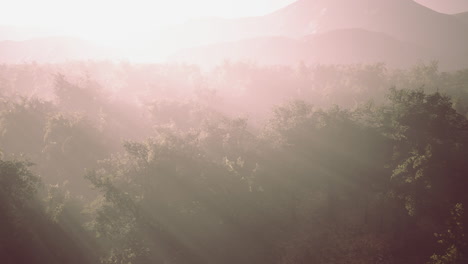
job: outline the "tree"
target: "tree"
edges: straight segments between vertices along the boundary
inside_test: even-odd
[[[50,220],[50,219],[44,211],[43,206],[37,194],[41,184],[40,178],[33,174],[30,170],[31,163],[24,161],[10,161],[0,160],[0,258],[5,264],[30,263],[93,263],[94,260],[90,251],[85,256],[83,245],[79,244],[76,237],[72,237],[58,225]]]

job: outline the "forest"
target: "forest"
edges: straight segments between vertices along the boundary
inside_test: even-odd
[[[4,264],[29,263],[68,264],[251,264],[393,264],[468,264],[468,178],[468,69],[448,72],[440,70],[437,62],[421,63],[405,69],[390,68],[382,64],[324,65],[268,66],[242,61],[226,61],[208,70],[191,64],[139,64],[127,62],[87,61],[50,64],[0,64],[0,262]]]

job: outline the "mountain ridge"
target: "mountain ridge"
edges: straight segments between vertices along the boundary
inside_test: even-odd
[[[307,35],[347,28],[359,28],[375,32],[382,32],[399,40],[423,47],[430,51],[430,57],[437,58],[446,62],[460,65],[464,63],[460,56],[468,57],[467,49],[468,45],[468,26],[454,16],[440,13],[430,9],[412,0],[354,0],[350,1],[336,0],[299,0],[287,6],[265,16],[225,20],[202,20],[185,25],[185,30],[192,34],[178,36],[185,43],[195,43],[195,45],[203,45],[269,36],[283,36],[293,38],[300,38]]]
[[[386,34],[359,29],[341,29],[318,34],[309,35],[299,39],[284,37],[262,37],[237,41],[214,44],[183,50],[172,55],[171,60],[176,62],[195,63],[210,67],[220,63],[224,60],[232,60],[251,61],[261,64],[283,64],[296,65],[301,62],[312,64],[348,64],[385,63],[391,67],[408,67],[418,62],[419,57],[426,56],[424,48],[400,41]],[[347,49],[340,46],[343,42],[347,42]]]
[[[439,13],[411,0],[300,0],[267,15],[234,19],[222,19],[218,18],[191,20],[185,24],[171,27],[163,34],[159,35],[158,44],[162,47],[170,47],[181,52],[174,52],[172,58],[195,57],[187,53],[191,49],[194,53],[210,46],[218,49],[218,56],[231,53],[239,57],[250,55],[254,58],[270,53],[270,57],[277,56],[277,58],[261,58],[261,61],[276,63],[296,61],[298,57],[312,56],[309,47],[303,47],[303,39],[313,39],[312,44],[324,54],[328,54],[330,58],[319,56],[324,61],[335,61],[335,54],[339,54],[348,61],[359,61],[356,54],[362,55],[362,61],[381,59],[388,60],[389,64],[399,64],[394,61],[399,57],[405,65],[408,57],[413,61],[416,54],[420,60],[439,60],[442,69],[455,69],[468,67],[468,12],[457,15],[450,15]],[[93,54],[99,58],[110,52],[105,49],[99,49],[79,41],[62,43],[57,39],[49,39],[49,43],[35,39],[28,42],[0,43],[0,62],[6,62],[39,59],[37,61],[60,60],[60,56],[67,58],[88,58]],[[258,55],[254,51],[258,45],[265,48]],[[359,43],[367,47],[368,55],[365,51]],[[26,43],[37,43],[38,48]],[[51,52],[55,49],[62,52]],[[151,57],[150,50],[147,57]],[[389,50],[382,49],[379,45]],[[347,54],[341,51],[346,50]]]

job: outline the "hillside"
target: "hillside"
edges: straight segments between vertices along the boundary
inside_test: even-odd
[[[449,15],[434,11],[412,0],[299,0],[294,3],[267,15],[235,19],[215,18],[200,19],[188,21],[184,24],[170,27],[166,31],[149,34],[150,41],[144,55],[139,57],[151,58],[162,57],[170,53],[174,54],[170,59],[198,61],[204,64],[211,64],[226,56],[246,60],[257,61],[268,64],[290,64],[299,61],[312,61],[343,63],[383,61],[390,65],[400,66],[416,61],[438,60],[442,70],[453,70],[468,67],[468,14]],[[38,38],[29,40],[0,42],[0,62],[20,62],[25,61],[52,62],[79,59],[99,59],[112,57],[112,52],[77,39],[63,38]],[[26,31],[16,32],[5,27],[0,29],[0,41],[8,36],[13,40],[33,34]],[[303,38],[315,40],[306,45]],[[130,56],[139,49],[132,49],[128,55]],[[203,52],[207,48],[212,50]]]
[[[468,1],[464,0],[442,0],[444,1],[438,0],[415,0],[415,1],[432,9],[438,12],[448,14],[455,14],[463,12],[468,11]]]
[[[382,33],[396,40],[416,46],[424,49],[422,60],[438,59],[441,63],[441,68],[452,69],[468,66],[468,26],[454,16],[436,12],[411,0],[355,0],[351,1],[335,0],[300,0],[290,5],[266,16],[237,19],[215,19],[195,20],[171,31],[171,36],[178,38],[185,48],[222,42],[230,42],[261,37],[278,36],[293,38],[299,38],[313,34],[353,28]],[[247,42],[241,41],[241,47],[237,47],[232,50],[234,54],[243,48]],[[381,58],[394,57],[383,54],[375,57]],[[221,49],[226,49],[230,45],[223,44]],[[348,39],[350,41],[369,41]],[[191,32],[186,35],[182,32]],[[270,44],[274,47],[278,44]],[[381,52],[387,52],[383,48]]]
[[[419,58],[424,57],[429,58],[428,51],[413,44],[403,42],[384,34],[360,29],[342,29],[319,34],[310,35],[297,39],[282,37],[269,37],[257,38],[218,44],[207,45],[196,48],[187,49],[173,55],[171,59],[175,61],[201,64],[207,66],[215,65],[226,59],[231,60],[253,61],[262,64],[286,64],[295,65],[302,61],[313,64],[319,63],[328,64],[341,64],[374,63],[384,62],[393,67],[405,67],[418,62]]]
[[[455,14],[454,16],[459,20],[466,24],[468,27],[468,12],[462,12],[464,13]]]

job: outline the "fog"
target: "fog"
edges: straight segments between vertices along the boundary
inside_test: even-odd
[[[468,109],[468,28],[462,8],[456,1],[439,2],[366,0],[303,0],[245,5],[232,3],[232,13],[209,10],[209,1],[197,3],[195,13],[219,12],[220,18],[199,18],[154,31],[129,22],[128,30],[136,35],[118,35],[132,44],[123,48],[113,36],[82,39],[68,22],[61,25],[70,35],[53,36],[24,26],[26,22],[0,28],[0,76],[0,263],[157,264],[256,263],[379,264],[408,263],[449,264],[468,263],[467,205]],[[86,22],[97,27],[87,36],[101,35],[98,19]],[[182,14],[172,14],[175,4],[167,4],[165,17],[174,18]],[[139,9],[139,5],[120,2],[115,4]],[[108,8],[101,1],[94,12]],[[155,40],[146,42],[136,36],[143,32],[146,40]],[[63,21],[80,22],[72,16]],[[47,0],[41,8],[53,6]]]

